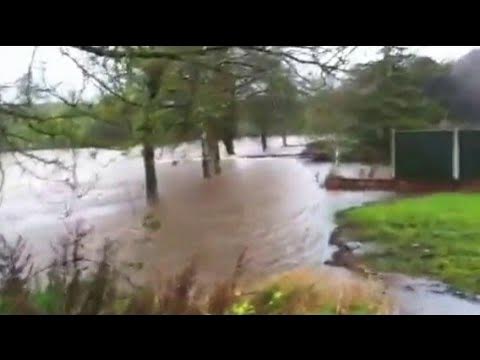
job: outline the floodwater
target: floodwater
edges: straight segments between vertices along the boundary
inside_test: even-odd
[[[94,249],[107,237],[118,242],[122,259],[143,263],[142,279],[152,280],[161,275],[168,275],[181,269],[195,256],[202,277],[217,280],[231,275],[239,255],[246,249],[245,276],[253,278],[299,267],[323,266],[334,250],[327,242],[335,225],[334,216],[337,211],[392,196],[383,192],[329,192],[320,186],[333,165],[312,163],[294,157],[248,158],[244,156],[263,154],[259,139],[246,138],[235,141],[236,156],[226,156],[222,145],[222,174],[209,180],[202,179],[199,143],[191,143],[156,151],[156,167],[161,204],[154,215],[161,221],[158,231],[147,232],[142,224],[146,212],[144,190],[144,170],[139,148],[126,153],[109,150],[94,151],[87,149],[77,150],[74,162],[72,152],[60,150],[34,152],[37,157],[59,159],[69,167],[76,162],[76,170],[59,170],[58,166],[41,164],[36,160],[19,157],[21,167],[11,154],[2,154],[2,161],[6,177],[0,201],[0,233],[12,242],[20,235],[26,239],[37,263],[47,262],[52,253],[51,244],[80,221],[83,228],[91,230],[90,240]],[[410,292],[403,291],[404,285],[393,286],[392,293],[403,302],[403,313],[423,313],[426,306],[434,313],[474,311],[458,302],[447,311],[426,295],[414,297]],[[281,147],[281,138],[270,138],[266,155],[287,154],[299,154],[309,139],[301,137],[289,137],[289,147]],[[345,173],[357,174],[361,165],[348,165],[340,170]]]
[[[249,155],[263,154],[259,139],[245,138],[236,141],[236,156],[228,156],[222,151],[222,175],[209,180],[202,179],[200,161],[200,147],[198,143],[182,144],[174,149],[157,150],[156,159],[160,204],[156,214],[161,224],[160,229],[145,236],[142,220],[146,212],[144,196],[144,171],[139,149],[133,149],[129,154],[108,150],[101,150],[94,154],[87,149],[77,151],[76,169],[77,187],[73,190],[65,184],[69,181],[75,183],[72,171],[59,171],[56,165],[46,166],[31,159],[21,159],[28,172],[24,173],[10,154],[2,155],[7,174],[0,211],[0,232],[9,240],[21,235],[27,239],[37,259],[47,259],[52,250],[49,245],[81,219],[84,227],[95,229],[91,235],[96,243],[107,237],[117,240],[122,246],[121,254],[130,260],[144,262],[153,277],[159,272],[177,271],[195,256],[202,275],[218,278],[230,275],[239,256],[246,247],[245,269],[251,276],[260,276],[295,267],[321,265],[331,254],[332,250],[328,245],[328,237],[334,226],[334,214],[339,210],[384,197],[384,193],[327,192],[320,185],[331,168],[331,164],[313,164],[294,158],[244,158]],[[298,154],[309,139],[298,137],[289,137],[289,147],[282,147],[280,138],[270,138],[267,154]],[[60,159],[66,164],[73,163],[71,151],[35,151],[41,158]],[[344,171],[357,171],[358,166],[349,166]],[[172,160],[179,161],[174,167]]]
[[[385,282],[389,288],[389,292],[396,301],[399,314],[432,315],[480,315],[480,302],[476,299],[469,299],[459,295],[452,294],[451,290],[444,284],[440,282],[428,279],[414,278],[399,274],[387,274],[383,276]]]

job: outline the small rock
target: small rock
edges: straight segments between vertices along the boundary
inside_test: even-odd
[[[335,245],[339,246],[344,242],[342,241],[341,240],[341,229],[340,227],[336,227],[338,228],[334,229],[330,236],[329,240],[329,244],[331,245]]]
[[[348,248],[348,249],[353,251],[354,250],[359,249],[361,247],[361,243],[357,242],[349,242],[344,245]]]
[[[404,287],[406,288],[405,289],[409,291],[415,291],[415,290],[412,286],[408,285]]]

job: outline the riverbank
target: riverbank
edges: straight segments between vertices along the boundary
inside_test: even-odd
[[[368,269],[383,273],[399,273],[419,277],[426,277],[444,282],[455,292],[473,294],[480,294],[480,227],[477,222],[480,212],[480,194],[453,193],[432,195],[417,198],[399,199],[385,203],[373,204],[344,211],[337,216],[339,227],[331,236],[330,242],[339,248],[332,261],[334,264],[348,267],[356,271]]]
[[[352,178],[331,174],[326,178],[324,185],[327,190],[336,191],[387,191],[399,193],[436,193],[441,192],[480,191],[480,181],[458,181],[456,180],[444,182],[418,181],[414,180],[402,180],[393,178],[385,170],[383,174],[376,174],[371,178],[366,178],[356,177]]]

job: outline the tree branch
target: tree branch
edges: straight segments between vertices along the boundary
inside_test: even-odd
[[[227,50],[230,46],[214,46],[210,47],[206,46],[201,49],[181,52],[170,52],[151,49],[138,49],[130,48],[122,50],[123,49],[109,49],[104,47],[92,46],[71,46],[74,48],[101,57],[105,57],[115,59],[133,58],[144,59],[164,59],[181,62],[188,62],[213,71],[222,72],[220,68],[216,66],[213,66],[187,57],[192,56],[202,56],[214,51]]]
[[[82,72],[86,76],[92,79],[98,83],[100,87],[104,89],[112,95],[118,98],[124,102],[129,104],[133,106],[140,107],[142,106],[142,104],[129,100],[122,95],[115,91],[103,81],[96,76],[90,72],[82,65],[72,56],[64,50],[61,50],[61,54],[69,58]]]
[[[200,49],[196,50],[173,52],[163,51],[152,49],[137,49],[129,48],[124,50],[116,49],[108,49],[104,47],[92,46],[71,46],[74,48],[97,55],[97,56],[114,58],[119,59],[127,57],[132,57],[148,59],[157,58],[163,58],[178,61],[183,61],[185,55],[205,55],[210,52],[224,50],[232,47],[230,46],[205,46]]]
[[[52,116],[48,116],[44,117],[34,114],[30,114],[25,112],[21,110],[11,109],[14,108],[19,108],[23,107],[22,105],[8,104],[0,105],[0,113],[1,113],[15,117],[26,119],[33,120],[40,122],[45,122],[51,120],[70,118],[78,117],[78,115],[70,114],[64,114]],[[7,105],[7,107],[4,106]]]

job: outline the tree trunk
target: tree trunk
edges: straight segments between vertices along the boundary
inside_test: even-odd
[[[227,135],[225,137],[224,135],[223,141],[226,151],[228,155],[235,155],[234,144],[233,140],[233,136]]]
[[[214,161],[215,174],[217,175],[221,174],[220,157],[220,151],[218,141],[215,141],[215,145],[214,143],[213,148],[215,154]]]
[[[235,155],[234,144],[234,139],[236,135],[237,131],[237,105],[235,101],[235,89],[233,85],[232,89],[233,89],[231,94],[232,102],[231,102],[228,116],[227,121],[227,125],[223,132],[223,137],[222,139],[226,149],[227,155]]]
[[[207,141],[207,135],[205,131],[202,135],[201,143],[202,151],[202,165],[203,177],[206,179],[211,178],[212,174],[210,165],[209,160],[209,149]]]
[[[263,152],[265,152],[267,148],[267,136],[265,131],[262,131],[261,136],[261,141]]]
[[[282,134],[282,139],[283,147],[286,147],[287,145],[287,135],[285,130]]]
[[[158,204],[159,200],[157,181],[154,158],[154,148],[149,144],[144,144],[142,152],[145,170],[146,186],[146,191],[147,205],[152,206]]]
[[[220,155],[218,141],[215,135],[211,129],[207,129],[202,136],[202,163],[203,177],[208,179],[212,177],[213,174],[221,174]]]

